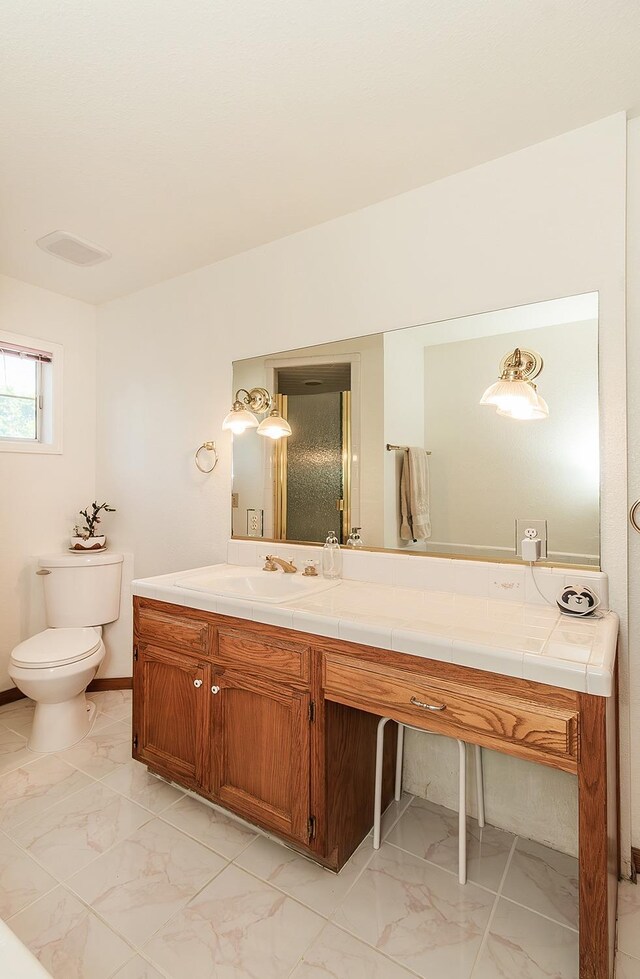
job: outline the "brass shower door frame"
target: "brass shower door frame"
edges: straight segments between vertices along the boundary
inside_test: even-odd
[[[343,543],[348,539],[351,525],[351,470],[352,448],[351,391],[342,391],[341,396],[342,430],[342,472],[343,494],[342,499],[336,501],[336,509],[340,514]],[[287,437],[276,440],[274,445],[273,464],[273,491],[274,539],[287,541],[287,495],[288,477],[287,470],[288,458]],[[288,397],[277,393],[276,398],[278,410],[283,418],[287,419],[288,409]]]

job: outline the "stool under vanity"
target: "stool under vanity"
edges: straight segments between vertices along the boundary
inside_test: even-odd
[[[575,774],[578,778],[580,979],[608,979],[612,974],[619,855],[618,844],[616,697],[592,695],[534,681],[252,621],[139,596],[134,598],[134,681],[133,756],[152,770],[274,834],[330,870],[339,871],[373,826],[377,733],[380,717]],[[388,724],[382,763],[382,808],[394,798],[397,724]],[[424,704],[444,705],[444,709],[426,710]]]

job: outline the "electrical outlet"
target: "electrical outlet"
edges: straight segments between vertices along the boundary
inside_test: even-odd
[[[232,507],[233,509],[238,508],[239,504],[239,494],[236,492],[232,492],[231,497],[232,503]]]
[[[515,522],[515,549],[517,557],[522,558],[522,539],[539,540],[541,545],[540,552],[540,559],[543,560],[547,558],[547,520],[524,518],[517,518]]]
[[[263,509],[252,509],[247,509],[247,536],[252,537],[263,537]]]

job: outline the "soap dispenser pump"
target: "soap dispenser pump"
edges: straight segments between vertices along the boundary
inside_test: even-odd
[[[342,555],[337,537],[334,531],[330,531],[326,539],[322,552],[322,572],[324,577],[329,578],[340,578],[342,571]]]
[[[361,537],[359,531],[362,529],[359,527],[353,527],[350,535],[347,541],[347,546],[354,548],[361,548],[364,544]]]

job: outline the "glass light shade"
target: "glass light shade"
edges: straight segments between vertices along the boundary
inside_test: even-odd
[[[292,432],[291,428],[287,421],[278,413],[277,409],[274,408],[270,414],[258,425],[257,434],[275,440],[290,436]]]
[[[498,409],[497,414],[519,420],[536,420],[543,419],[549,416],[549,409],[545,400],[539,395],[537,395],[537,405],[528,405],[524,403],[516,404],[509,410]]]
[[[521,380],[498,380],[485,391],[480,401],[480,405],[488,405],[496,407],[501,413],[510,415],[515,411],[525,412],[527,406],[533,409],[537,407],[539,398],[535,388],[531,383]]]
[[[235,434],[241,434],[248,429],[258,427],[258,420],[252,412],[245,408],[234,406],[226,416],[222,424],[222,429],[230,431]]]

